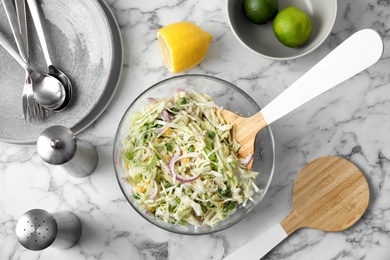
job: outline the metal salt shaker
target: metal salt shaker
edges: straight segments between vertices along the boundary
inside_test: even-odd
[[[82,226],[78,217],[70,211],[60,211],[52,214],[42,209],[33,209],[23,214],[22,216],[18,221],[16,227],[16,236],[21,245],[30,250],[42,250],[48,247],[52,247],[58,249],[67,249],[75,245],[78,241],[82,232]]]
[[[70,129],[62,126],[52,126],[43,131],[39,137],[37,143],[37,149],[39,154],[44,161],[50,164],[59,165],[65,169],[71,176],[80,178],[87,176],[94,171],[98,163],[98,154],[94,146],[85,141],[78,139]]]

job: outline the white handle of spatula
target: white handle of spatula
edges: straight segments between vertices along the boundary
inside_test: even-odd
[[[253,240],[226,257],[224,260],[258,260],[264,256],[288,236],[282,226],[278,223],[267,231],[262,234]]]
[[[262,114],[268,125],[280,118],[307,102],[371,66],[379,60],[383,53],[383,42],[380,36],[376,31],[369,29],[364,29],[353,34],[319,62],[311,69],[283,92],[261,110]]]

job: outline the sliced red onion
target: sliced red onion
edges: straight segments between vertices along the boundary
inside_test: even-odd
[[[177,144],[176,146],[176,152],[171,158],[168,163],[168,168],[170,173],[173,177],[174,179],[179,181],[183,183],[191,182],[199,178],[200,174],[197,175],[189,178],[179,175],[181,174],[176,173],[174,169],[174,165],[180,160],[181,152],[180,148]]]
[[[176,179],[181,182],[184,183],[192,182],[199,178],[200,176],[200,174],[199,174],[196,176],[188,178],[186,178],[177,174],[176,175]]]
[[[240,159],[240,163],[244,165],[245,165],[249,164],[252,160],[254,156],[254,154],[252,153],[250,154],[245,158],[244,159]]]
[[[176,179],[176,172],[174,170],[174,165],[177,161],[181,154],[180,146],[176,145],[176,150],[175,154],[171,157],[168,163],[168,167],[169,171],[174,179],[175,181]]]
[[[173,119],[173,118],[169,113],[167,110],[163,110],[161,113],[161,119],[162,119],[167,122],[171,122]]]
[[[153,98],[147,98],[148,102],[152,104],[155,104],[159,101],[157,99]]]
[[[168,127],[169,126],[163,126],[163,127],[155,129],[154,132],[156,133],[160,133],[165,132]]]
[[[118,166],[119,160],[119,154],[122,152],[118,151],[115,153],[115,155],[114,162],[116,166]]]
[[[158,189],[156,181],[154,181],[153,184],[154,185],[153,189],[153,193],[150,195],[150,199],[154,200],[156,198],[158,191]]]

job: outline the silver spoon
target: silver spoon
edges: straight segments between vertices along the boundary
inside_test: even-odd
[[[64,103],[65,97],[65,91],[64,87],[61,82],[54,77],[46,74],[42,74],[32,69],[18,54],[13,48],[13,47],[0,32],[0,43],[13,57],[28,73],[31,78],[32,87],[34,92],[34,96],[37,102],[42,106],[50,110],[58,108]]]
[[[36,0],[27,0],[29,7],[34,23],[38,36],[42,49],[47,64],[48,70],[48,74],[56,78],[61,82],[65,89],[66,95],[64,103],[59,107],[53,110],[57,112],[61,111],[66,108],[69,104],[72,97],[73,92],[73,88],[71,82],[67,76],[61,71],[53,65],[52,61],[51,61],[47,45],[40,17]]]

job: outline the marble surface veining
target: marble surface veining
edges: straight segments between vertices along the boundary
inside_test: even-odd
[[[37,153],[35,146],[23,146],[0,143],[0,259],[133,259],[221,259],[260,234],[284,218],[290,210],[293,184],[298,171],[307,163],[320,156],[335,155],[349,159],[364,172],[370,187],[370,204],[364,216],[355,225],[343,232],[329,233],[311,229],[298,230],[271,251],[264,259],[314,259],[321,260],[336,259],[351,260],[355,259],[382,260],[390,259],[390,28],[390,2],[385,0],[338,0],[337,20],[331,34],[317,50],[303,58],[287,61],[273,61],[256,56],[245,48],[236,40],[227,23],[225,1],[188,0],[147,1],[137,0],[107,0],[118,21],[123,36],[125,55],[123,75],[117,92],[111,103],[101,117],[79,136],[97,147],[100,161],[96,171],[88,177],[80,179],[73,178],[59,168],[44,163]],[[199,73],[213,75],[234,83],[247,92],[263,107],[351,34],[359,29],[370,28],[377,30],[384,39],[385,49],[382,59],[372,67],[272,124],[276,147],[276,164],[274,178],[264,199],[248,217],[238,224],[224,231],[205,236],[183,236],[160,230],[136,214],[121,193],[115,178],[112,162],[112,148],[115,131],[123,113],[135,97],[152,84],[171,76],[163,65],[156,38],[156,32],[160,27],[178,21],[189,21],[197,24],[214,36],[207,56],[202,64],[184,73]],[[83,225],[83,234],[78,244],[69,250],[58,250],[51,248],[41,251],[29,251],[19,245],[14,232],[17,220],[25,212],[34,208],[40,208],[52,212],[60,210],[70,210],[78,215]]]

